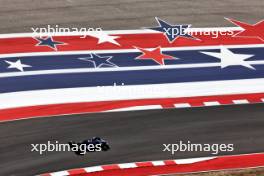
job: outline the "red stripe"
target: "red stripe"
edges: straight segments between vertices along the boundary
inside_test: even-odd
[[[116,164],[112,164],[114,165],[108,165],[102,166],[103,170],[111,170],[120,169],[120,167]]]
[[[72,175],[76,175],[87,172],[85,170],[81,168],[82,169],[73,169],[68,171],[69,174]]]
[[[261,98],[264,98],[264,93],[257,93],[255,94],[246,94],[226,95],[210,96],[192,97],[174,98],[152,99],[128,100],[113,101],[93,102],[73,103],[63,104],[45,105],[37,106],[25,107],[10,109],[6,109],[0,110],[0,121],[8,121],[36,117],[53,116],[67,114],[75,114],[97,112],[101,112],[116,109],[131,107],[135,106],[156,105],[171,105],[179,103],[188,103],[192,106],[204,106],[204,102],[212,101],[216,101],[222,104],[233,104],[232,100],[236,100],[245,99],[252,103],[258,103],[262,102]]]
[[[173,165],[177,164],[177,162],[176,164],[174,160],[167,160],[163,162],[166,164],[164,165]]]
[[[127,34],[117,35],[121,37],[115,41],[120,42],[120,46],[111,43],[107,43],[97,44],[98,39],[93,37],[81,38],[78,36],[60,36],[54,37],[54,40],[64,42],[69,45],[58,45],[58,51],[67,51],[90,50],[110,50],[117,49],[115,50],[126,49],[134,49],[134,46],[145,48],[154,48],[160,46],[163,48],[168,47],[191,46],[198,46],[225,45],[233,45],[256,44],[264,44],[260,39],[254,38],[234,37],[226,35],[227,36],[220,36],[217,38],[211,38],[214,36],[206,35],[193,35],[202,40],[195,40],[183,38],[179,38],[172,43],[169,43],[165,36],[161,33],[155,34]],[[39,42],[34,39],[30,37],[23,37],[21,38],[4,38],[0,39],[0,54],[22,53],[29,52],[42,52],[55,51],[49,47],[43,46],[34,46]]]
[[[153,163],[151,162],[138,162],[135,164],[139,167],[149,167],[153,166]]]

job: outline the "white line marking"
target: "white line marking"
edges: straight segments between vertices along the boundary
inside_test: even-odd
[[[122,169],[131,168],[135,168],[138,166],[134,163],[127,163],[123,164],[118,164],[118,166]]]
[[[263,93],[264,87],[264,78],[257,79],[232,80],[218,81],[192,82],[179,83],[157,84],[148,85],[114,86],[106,86],[101,88],[97,87],[68,88],[58,89],[40,90],[5,93],[0,93],[0,109],[23,107],[31,106],[44,105],[67,103],[73,103],[92,102],[105,101],[128,100],[144,99],[167,98],[193,97],[202,96],[228,95],[237,94]],[[255,85],[253,86],[247,86],[249,85]]]
[[[60,171],[58,172],[50,173],[51,176],[66,176],[70,175],[68,171]]]
[[[158,33],[160,32],[148,29],[136,29],[134,30],[108,30],[104,31],[105,33],[110,34],[140,34],[144,33],[149,34],[154,33]],[[242,28],[240,27],[214,27],[210,28],[191,28],[186,30],[186,32],[192,32],[199,31],[197,32],[204,31],[225,31],[229,30],[233,31],[242,30]],[[90,31],[88,32],[70,32],[64,33],[66,32],[50,33],[41,33],[42,36],[46,36],[44,35],[51,36],[49,35],[56,36],[72,36],[87,35],[92,34],[97,32]],[[4,34],[0,34],[0,38],[12,38],[31,37],[37,37],[41,35],[37,33],[33,33],[33,30],[32,33],[16,33]]]
[[[164,161],[152,161],[152,164],[155,166],[161,166],[165,165]]]
[[[249,102],[249,101],[245,99],[240,99],[242,100],[233,100],[233,103],[236,104],[248,104]]]
[[[96,166],[92,167],[88,167],[84,168],[85,171],[89,173],[90,172],[94,172],[101,171],[104,169],[100,166]]]
[[[192,106],[188,103],[178,103],[173,105],[177,108],[185,108],[190,107]]]
[[[204,102],[204,105],[207,106],[216,106],[220,105],[220,103],[216,101],[212,101],[208,102]]]
[[[116,112],[125,111],[129,111],[144,110],[159,109],[163,109],[161,105],[148,105],[144,106],[136,106],[124,108],[115,109],[111,110],[106,111],[108,112]]]
[[[212,160],[210,159],[214,159],[217,157],[201,157],[203,158],[198,158],[184,159],[174,160],[176,164],[190,164],[203,161]]]

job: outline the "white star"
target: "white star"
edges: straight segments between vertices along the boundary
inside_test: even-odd
[[[245,54],[236,54],[232,52],[227,48],[223,47],[225,46],[220,46],[220,53],[216,52],[201,52],[201,53],[215,57],[220,59],[221,61],[221,68],[225,68],[229,66],[233,66],[240,65],[246,67],[250,69],[254,69],[254,70],[256,69],[244,60],[251,58],[250,57],[254,56],[255,55]]]
[[[32,67],[30,65],[22,64],[20,60],[18,60],[15,62],[7,61],[5,60],[6,63],[9,64],[8,68],[15,68],[21,71],[22,73],[24,70],[24,68],[28,67]]]
[[[96,38],[98,38],[98,44],[104,43],[107,42],[112,43],[119,46],[121,45],[116,41],[116,39],[121,37],[117,36],[111,36],[106,33],[102,31],[99,31],[91,33],[88,35]]]

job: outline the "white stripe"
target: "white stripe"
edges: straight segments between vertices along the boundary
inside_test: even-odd
[[[122,86],[116,86],[94,87],[59,89],[42,90],[18,92],[8,93],[4,93],[0,94],[0,109],[29,106],[40,105],[57,104],[66,103],[89,102],[105,101],[124,100],[146,99],[161,98],[193,97],[200,96],[225,95],[236,94],[263,93],[264,87],[264,77],[259,79],[234,80],[199,82],[190,82],[182,83],[162,84],[144,85]],[[253,86],[247,86],[249,85],[255,85]]]
[[[177,108],[183,108],[190,107],[192,106],[188,103],[178,103],[173,105]]]
[[[137,49],[113,49],[111,50],[92,50],[72,51],[62,51],[42,52],[36,52],[26,53],[4,54],[0,54],[0,59],[12,57],[20,57],[39,56],[48,56],[67,55],[80,55],[94,53],[99,54],[108,53],[106,54],[117,53],[126,53],[139,52],[139,50]],[[186,50],[184,51],[191,50],[189,51],[196,50],[202,50],[215,49],[219,49],[219,45],[213,45],[209,46],[195,46],[175,47],[171,47],[165,48],[167,47],[161,48],[161,51],[179,51]],[[240,47],[247,48],[260,48],[264,47],[264,44],[242,44],[240,45],[223,45],[226,47],[230,49],[235,48],[242,48]]]
[[[215,106],[220,105],[220,103],[216,101],[213,101],[209,102],[204,102],[204,105],[207,106]]]
[[[152,164],[155,166],[160,166],[165,165],[164,161],[152,161]]]
[[[197,158],[183,159],[174,160],[176,164],[190,164],[203,161],[212,160],[210,159],[214,159],[217,157],[203,157],[201,158]]]
[[[89,173],[90,172],[94,172],[101,171],[104,169],[100,166],[96,166],[92,167],[88,167],[84,168],[85,171]]]
[[[138,166],[134,163],[127,163],[123,164],[118,164],[118,166],[122,169],[131,168],[135,168]]]
[[[154,33],[160,33],[157,31],[146,29],[138,29],[136,30],[108,30],[104,31],[105,33],[110,34],[140,34],[145,33],[149,34]],[[223,31],[232,30],[230,31],[238,30],[242,30],[242,28],[238,27],[214,27],[210,28],[190,28],[186,31],[188,32],[202,31]],[[4,34],[0,34],[0,38],[13,38],[30,37],[36,37],[40,35],[37,33],[33,33],[33,32],[31,33],[16,33]],[[50,36],[48,35],[57,36],[72,36],[87,35],[91,34],[91,35],[95,32],[91,31],[89,32],[71,32],[65,33],[59,32],[55,34],[51,33],[42,33],[40,34],[45,35]]]
[[[16,72],[2,73],[0,74],[0,78],[14,77],[23,76],[42,75],[53,74],[57,74],[76,73],[80,73],[99,72],[104,72],[121,71],[125,71],[144,70],[150,70],[169,69],[174,69],[193,68],[197,68],[216,67],[221,67],[221,63],[205,63],[201,64],[180,64],[176,65],[156,66],[145,66],[129,67],[101,68],[88,68],[72,69],[68,69],[48,70],[34,71]],[[264,60],[262,61],[247,61],[248,64],[253,65],[260,65],[264,64]]]
[[[158,109],[162,109],[162,106],[158,105],[148,105],[144,106],[138,106],[123,108],[111,110],[106,111],[109,112],[116,112],[125,111],[129,111],[144,110]]]
[[[249,103],[249,101],[245,99],[241,99],[243,100],[233,100],[233,103],[236,104],[245,104]]]
[[[51,176],[66,176],[70,175],[68,171],[60,171],[58,172],[50,173]]]

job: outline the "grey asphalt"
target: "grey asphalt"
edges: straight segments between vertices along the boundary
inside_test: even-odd
[[[30,27],[44,27],[48,25],[58,25],[61,27],[101,27],[104,29],[134,29],[146,26],[150,26],[157,25],[153,17],[157,16],[172,23],[190,23],[195,27],[233,26],[223,18],[225,17],[236,18],[251,23],[253,23],[263,18],[263,14],[264,4],[263,0],[176,0],[47,0],[43,1],[37,0],[0,0],[0,33],[25,32],[32,32]]]
[[[176,159],[183,158],[207,156],[212,154],[205,152],[178,152],[173,155],[168,152],[163,152],[163,144],[177,143],[181,140],[187,142],[188,140],[193,143],[210,144],[217,143],[234,144],[235,152],[229,152],[219,153],[219,155],[228,154],[236,154],[258,152],[263,152],[264,144],[263,132],[264,132],[263,104],[257,105],[247,105],[219,107],[196,108],[190,109],[157,110],[130,112],[105,113],[97,114],[54,117],[3,123],[0,124],[0,175],[29,175],[72,168],[84,167],[96,165],[151,160]],[[99,136],[107,140],[113,148],[109,151],[101,153],[89,153],[83,157],[77,156],[73,153],[69,152],[48,152],[42,155],[36,152],[31,152],[31,144],[52,142],[53,144],[57,140],[61,143],[66,143],[72,140],[77,141],[92,137]]]
[[[73,168],[105,164],[129,162],[147,160],[156,160],[208,156],[210,153],[192,152],[182,152],[172,155],[163,151],[162,143],[176,143],[180,140],[185,141],[189,140],[195,143],[235,143],[235,152],[220,154],[235,154],[242,153],[263,152],[264,144],[263,136],[264,132],[264,105],[258,105],[248,105],[184,109],[143,111],[80,115],[56,117],[0,123],[0,175],[31,175]],[[0,33],[31,32],[31,27],[44,27],[48,25],[58,25],[62,27],[101,27],[105,29],[135,29],[145,26],[152,26],[156,25],[154,17],[157,16],[172,23],[191,23],[195,27],[233,26],[222,17],[230,17],[253,23],[263,18],[264,1],[260,0],[249,1],[245,0],[204,0],[200,1],[192,0],[187,1],[179,0],[114,0],[110,1],[96,0],[48,0],[44,1],[34,0],[0,0]],[[42,155],[30,151],[32,143],[47,143],[48,140],[53,141],[67,142],[71,140],[80,140],[97,135],[108,140],[112,148],[110,152],[100,153],[91,153],[83,157],[79,157],[70,152],[53,152]]]

